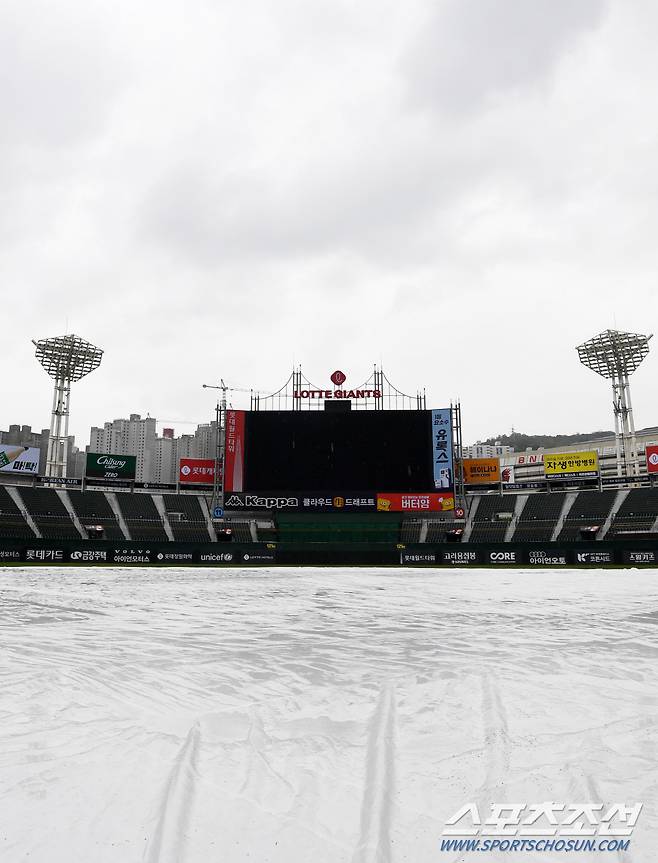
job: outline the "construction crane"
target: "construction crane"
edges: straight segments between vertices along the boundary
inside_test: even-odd
[[[221,377],[218,385],[203,384],[202,388],[221,390],[221,401],[217,401],[216,410],[217,437],[213,491],[211,506],[211,514],[214,520],[223,518],[224,487],[223,473],[224,469],[224,437],[222,433],[225,427],[227,404],[226,392],[241,392],[260,395],[260,391],[245,388],[228,386]],[[214,513],[223,513],[218,516]]]

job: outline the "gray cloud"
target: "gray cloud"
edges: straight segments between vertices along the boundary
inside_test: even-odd
[[[547,432],[609,425],[608,389],[578,366],[573,346],[607,326],[652,330],[657,316],[655,223],[658,215],[656,56],[652,36],[658,16],[651,2],[509,3],[306,3],[296,0],[180,4],[165,0],[154,16],[152,4],[61,4],[49,13],[32,3],[3,7],[0,65],[7,131],[0,143],[0,276],[6,312],[2,338],[2,364],[17,372],[4,378],[0,428],[14,421],[49,424],[50,384],[32,357],[31,339],[71,329],[106,349],[102,367],[74,391],[72,427],[84,444],[90,425],[135,411],[165,419],[206,420],[214,400],[200,386],[221,376],[237,385],[276,389],[296,360],[319,383],[338,365],[360,381],[380,359],[402,390],[426,386],[433,405],[462,396],[467,440],[514,426]],[[638,424],[656,422],[650,412],[658,394],[648,359],[633,385]]]

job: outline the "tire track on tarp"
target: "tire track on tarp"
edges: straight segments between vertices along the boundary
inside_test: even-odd
[[[509,778],[511,759],[511,751],[507,714],[496,677],[491,674],[482,675],[482,717],[485,753],[485,778],[483,790],[491,790],[504,787]],[[489,800],[488,804],[494,801]]]
[[[201,730],[198,720],[190,730],[170,773],[164,793],[157,825],[143,858],[146,863],[180,863],[184,858],[184,850],[195,793],[195,783],[198,776],[198,764],[201,741]]]
[[[361,812],[359,841],[352,857],[352,863],[390,863],[392,858],[390,832],[392,814],[395,777],[395,737],[396,723],[395,692],[393,686],[386,686],[381,690],[376,708],[369,724],[366,758],[366,773]]]

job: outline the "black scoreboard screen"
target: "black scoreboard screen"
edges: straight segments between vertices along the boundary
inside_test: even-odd
[[[367,491],[409,492],[434,489],[432,442],[432,412],[427,410],[371,411],[255,411],[244,414],[244,490],[248,492],[267,490],[310,492],[330,492],[339,489],[356,489]]]

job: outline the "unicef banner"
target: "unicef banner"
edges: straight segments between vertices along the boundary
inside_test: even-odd
[[[106,479],[118,479],[131,481],[135,479],[136,471],[136,456],[132,455],[125,455],[94,453],[87,453],[85,474],[87,478]]]
[[[435,489],[453,489],[453,462],[451,412],[450,408],[444,409],[435,409],[431,411],[432,433],[432,450],[434,485]]]
[[[34,475],[38,473],[40,454],[40,448],[9,445],[2,444],[0,447],[0,472],[5,473],[28,475]]]

